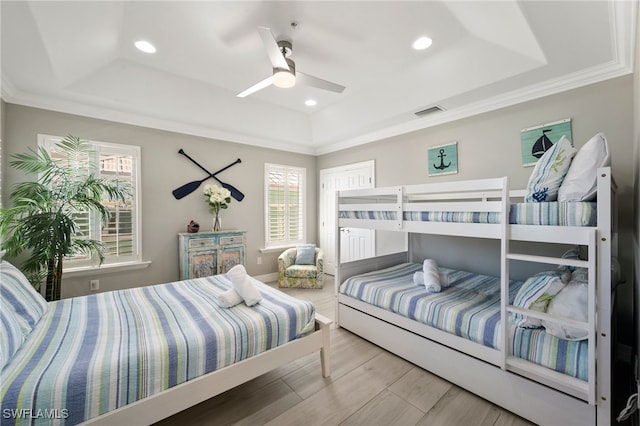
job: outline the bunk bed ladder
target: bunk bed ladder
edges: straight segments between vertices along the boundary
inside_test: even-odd
[[[536,255],[509,253],[506,259],[511,260],[588,268],[588,318],[586,322],[555,317],[547,314],[516,307],[512,305],[508,305],[506,310],[513,313],[517,313],[534,318],[563,323],[575,327],[581,328],[588,331],[588,380],[587,385],[573,384],[567,383],[565,388],[570,394],[572,389],[576,392],[576,396],[581,395],[585,396],[589,404],[595,405],[597,401],[596,388],[596,362],[597,334],[596,322],[598,321],[596,301],[598,287],[597,282],[596,269],[598,260],[597,251],[597,234],[595,229],[589,229],[585,243],[588,249],[588,260],[578,260]],[[550,380],[555,381],[554,374],[546,372],[543,368],[529,362],[507,357],[507,363],[514,371],[527,372],[537,375],[547,376]]]

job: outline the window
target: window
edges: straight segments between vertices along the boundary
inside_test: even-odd
[[[79,228],[76,238],[84,238],[102,241],[105,247],[105,259],[103,264],[113,265],[141,261],[141,249],[140,202],[139,190],[140,184],[140,148],[136,146],[89,141],[93,149],[93,155],[77,159],[72,163],[67,163],[69,167],[73,167],[81,173],[88,173],[90,165],[97,173],[100,178],[116,179],[131,186],[130,195],[125,202],[104,200],[103,205],[107,207],[111,214],[108,223],[101,223],[99,215],[94,212],[84,211],[76,211],[75,215]],[[97,265],[99,262],[96,255],[81,254],[65,259],[65,269]],[[53,160],[60,159],[61,155],[54,150],[55,144],[63,138],[53,136],[39,135],[39,145],[46,148]]]
[[[266,232],[265,241],[266,247],[283,246],[292,245],[305,242],[306,238],[306,205],[305,201],[306,193],[306,170],[302,168],[272,164],[266,163],[265,168],[265,211],[266,221],[265,228]]]

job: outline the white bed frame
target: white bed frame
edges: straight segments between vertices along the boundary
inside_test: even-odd
[[[151,424],[170,416],[257,377],[280,366],[296,360],[308,354],[319,351],[321,361],[322,377],[330,377],[330,328],[331,320],[321,315],[316,313],[315,320],[315,331],[307,335],[219,370],[214,371],[161,392],[86,421],[82,425],[106,425]]]
[[[510,355],[503,348],[496,350],[436,329],[339,293],[340,284],[353,275],[381,269],[404,262],[422,262],[413,256],[411,243],[405,252],[338,264],[335,277],[336,293],[336,324],[490,401],[538,424],[592,424],[605,425],[611,423],[611,322],[612,310],[611,259],[617,245],[612,213],[615,209],[615,186],[609,167],[598,169],[597,188],[597,227],[510,225],[508,221],[511,198],[522,195],[523,191],[510,192],[507,178],[343,191],[336,193],[336,258],[340,259],[340,229],[349,227],[409,232],[409,239],[412,234],[431,234],[500,239],[501,324],[506,324],[508,312],[520,312],[532,317],[568,324],[588,330],[589,351],[588,382],[582,381]],[[580,322],[514,307],[508,304],[509,267],[511,261],[521,261],[587,267],[589,272],[589,322]],[[498,224],[482,224],[403,221],[402,211],[422,211],[498,212],[503,220]],[[558,244],[580,245],[587,247],[588,261],[510,252],[509,243],[514,240]],[[381,220],[340,218],[340,211],[395,211],[397,219]],[[501,342],[507,341],[508,329],[501,326]]]

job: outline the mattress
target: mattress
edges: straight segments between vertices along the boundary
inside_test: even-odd
[[[75,424],[115,409],[288,342],[314,330],[315,311],[312,304],[293,298],[252,278],[264,298],[258,305],[249,308],[243,303],[229,309],[218,307],[217,296],[232,286],[226,274],[204,278],[98,294],[53,302],[20,349],[0,374],[0,401],[3,409],[14,409],[20,418],[17,424],[49,424],[52,418],[63,424]],[[13,417],[3,415],[0,421],[2,425],[15,423]]]
[[[544,202],[540,203],[516,203],[510,205],[510,224],[560,226],[595,226],[597,221],[597,202]],[[500,212],[458,212],[436,211],[403,211],[403,221],[421,221],[494,224],[500,223]],[[344,210],[339,213],[339,218],[382,220],[396,220],[396,211],[355,211]]]
[[[340,287],[340,293],[466,339],[496,349],[500,348],[500,278],[440,267],[440,272],[448,276],[450,286],[437,293],[428,293],[423,286],[414,285],[413,273],[422,270],[422,264],[404,263],[389,268],[352,277],[346,280]],[[587,379],[587,357],[586,342],[569,342],[547,334],[543,329],[530,330],[510,326],[511,333],[510,342],[514,355],[583,380]],[[523,281],[510,281],[508,302],[512,303]]]

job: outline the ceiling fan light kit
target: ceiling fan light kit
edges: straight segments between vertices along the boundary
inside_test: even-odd
[[[265,88],[271,85],[281,88],[290,88],[296,85],[296,83],[338,93],[342,93],[345,87],[338,84],[296,71],[295,62],[289,58],[292,52],[292,43],[287,40],[276,41],[270,29],[266,27],[258,27],[258,31],[272,66],[273,72],[272,76],[261,81],[246,89],[236,96],[242,98]],[[297,23],[292,23],[292,28],[297,27]]]
[[[290,69],[278,68],[273,68],[273,79],[272,81],[275,86],[281,88],[289,88],[294,86],[296,82],[295,69],[295,64],[293,60],[287,58],[286,61]]]

